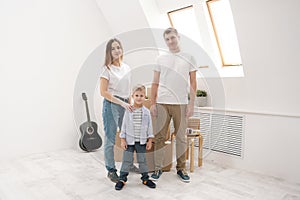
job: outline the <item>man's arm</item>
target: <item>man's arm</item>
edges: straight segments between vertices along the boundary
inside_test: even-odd
[[[196,94],[197,81],[196,78],[196,71],[192,71],[191,73],[190,71],[190,104],[192,103],[194,106],[194,102]]]
[[[150,99],[151,101],[151,105],[150,109],[151,113],[153,116],[157,116],[156,106],[157,94],[159,85],[160,73],[161,72],[155,71],[154,70],[153,80],[151,88],[151,95]]]
[[[151,94],[151,105],[155,105],[156,103],[158,89],[160,76],[160,72],[156,71],[154,71],[153,82],[152,81]]]
[[[196,92],[197,82],[196,75],[196,71],[192,71],[191,73],[190,71],[190,102],[189,102],[186,115],[187,117],[191,117],[194,113],[194,104]]]

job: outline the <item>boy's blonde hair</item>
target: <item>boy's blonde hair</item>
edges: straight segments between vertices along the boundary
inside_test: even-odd
[[[136,85],[132,90],[132,94],[133,94],[137,91],[147,92],[146,91],[146,89],[144,85],[140,84]]]

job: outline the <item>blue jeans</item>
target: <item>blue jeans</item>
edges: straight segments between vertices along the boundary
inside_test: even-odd
[[[133,165],[134,155],[134,151],[136,151],[137,160],[139,165],[139,169],[142,176],[141,178],[143,181],[149,179],[148,172],[148,168],[146,158],[146,144],[142,145],[138,142],[134,142],[136,143],[133,145],[127,145],[127,149],[123,152],[123,157],[122,164],[120,172],[120,180],[124,181],[125,183],[127,180],[127,175],[128,177],[130,167]]]
[[[105,99],[104,98],[102,112],[103,121],[105,136],[104,153],[106,169],[111,172],[116,171],[117,171],[115,166],[114,153],[115,138],[116,136],[117,128],[121,129],[124,114],[125,110],[123,107],[117,104],[111,102]]]

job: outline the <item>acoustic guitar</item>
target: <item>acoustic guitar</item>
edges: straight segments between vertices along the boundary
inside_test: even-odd
[[[90,116],[89,112],[88,105],[87,97],[85,93],[82,93],[82,97],[85,102],[86,111],[87,115],[87,121],[80,125],[80,129],[81,135],[79,142],[79,145],[81,149],[88,152],[93,151],[101,147],[102,145],[102,140],[101,136],[97,133],[98,126],[97,123],[90,120]]]

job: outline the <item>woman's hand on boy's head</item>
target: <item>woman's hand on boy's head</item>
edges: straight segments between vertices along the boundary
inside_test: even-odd
[[[133,111],[133,106],[125,102],[123,102],[121,106],[127,110],[131,112]]]

